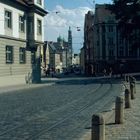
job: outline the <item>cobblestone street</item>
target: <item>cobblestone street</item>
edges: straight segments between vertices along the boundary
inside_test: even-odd
[[[137,81],[136,88],[135,100],[131,100],[131,108],[127,109],[124,109],[124,123],[122,124],[115,124],[115,105],[112,106],[112,111],[111,109],[109,115],[105,115],[108,116],[105,118],[106,122],[105,129],[105,140],[140,140],[140,119],[139,121],[140,115],[140,110],[139,112],[140,104],[139,102],[140,98],[140,93],[139,95],[140,89],[140,81]],[[82,140],[91,140],[91,129],[85,133],[81,139]],[[128,89],[129,89],[129,85],[128,83],[124,83],[126,84]],[[124,92],[120,95],[124,97]]]
[[[91,119],[92,114],[94,113],[106,111],[110,108],[115,98],[121,90],[121,86],[117,81],[103,80],[98,80],[81,78],[71,79],[73,78],[65,80],[57,81],[55,85],[49,86],[42,86],[37,88],[33,88],[0,94],[1,98],[0,99],[0,139],[3,140],[76,140],[81,138],[81,137],[87,130],[86,128],[90,127]]]

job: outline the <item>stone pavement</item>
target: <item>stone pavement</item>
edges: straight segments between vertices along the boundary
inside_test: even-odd
[[[56,80],[59,80],[56,78],[42,78],[42,82],[39,84],[26,84],[25,79],[25,75],[14,75],[12,76],[6,76],[0,77],[0,93],[3,93],[12,91],[26,89],[30,88],[34,88],[44,86],[48,86],[54,84]]]
[[[131,108],[129,109],[125,109],[124,113],[124,123],[120,125],[118,125],[114,124],[115,120],[114,113],[114,106],[112,111],[104,113],[106,118],[109,116],[112,116],[106,120],[108,120],[106,123],[105,129],[106,133],[106,140],[140,140],[140,81],[137,81],[136,88],[136,98],[135,100],[131,100]],[[58,78],[43,78],[41,84],[34,84],[28,85],[30,84],[25,84],[25,77],[20,75],[21,76],[5,77],[0,77],[0,93],[4,93],[5,92],[30,88],[34,88],[53,84],[57,79]],[[91,130],[87,130],[89,131],[80,139],[83,140],[91,140]]]
[[[118,125],[114,124],[114,115],[108,124],[106,124],[106,140],[140,140],[140,81],[137,81],[136,88],[136,92],[135,97],[137,97],[133,100],[131,100],[131,108],[129,109],[125,109],[124,112],[124,123],[120,125]],[[128,88],[128,85],[127,86]]]
[[[0,93],[2,93],[12,91],[24,89],[38,87],[42,86],[51,85],[55,83],[59,78],[54,78],[56,77],[50,78],[52,77],[47,77],[40,79],[43,81],[39,84],[26,84],[25,79],[25,75],[11,75],[9,76],[1,76],[0,79]],[[107,76],[105,77],[94,77],[94,79],[104,78],[108,78]],[[63,77],[59,77],[61,78],[65,78],[65,76],[61,76]],[[71,78],[71,75],[70,76]]]
[[[42,86],[51,85],[55,83],[58,79],[59,78],[52,77],[54,78],[48,77],[47,77],[40,79],[43,81],[39,84],[26,84],[25,79],[25,75],[12,75],[8,76],[1,76],[0,79],[0,93],[3,93],[12,91],[25,89],[29,88],[33,88]],[[102,78],[104,77],[99,77],[95,78],[94,76],[95,79]],[[60,77],[63,78],[63,77],[64,76]]]
[[[135,97],[137,97],[133,100],[131,100],[131,108],[129,109],[124,109],[124,123],[122,124],[115,124],[115,103],[113,106],[112,111],[108,112],[108,114],[103,114],[105,115],[105,120],[107,119],[105,127],[105,140],[140,140],[140,81],[137,81],[136,84],[136,92]],[[91,140],[91,130],[90,130],[80,139],[83,140]],[[120,94],[123,96],[124,93],[122,93]],[[127,83],[127,89],[129,87]],[[109,117],[108,120],[106,117]]]

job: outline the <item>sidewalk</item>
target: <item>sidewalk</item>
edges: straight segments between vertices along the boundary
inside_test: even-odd
[[[0,77],[0,89],[2,87],[9,86],[22,85],[26,84],[25,81],[25,75],[9,75],[11,76],[6,76]]]
[[[38,84],[26,84],[25,79],[25,75],[15,75],[13,76],[8,76],[0,77],[0,94],[3,93],[13,91],[25,89],[31,88],[35,88],[39,87],[48,86],[54,84],[56,80],[59,80],[56,78],[42,78],[42,82]]]
[[[136,92],[135,97],[137,97],[133,100],[131,100],[131,108],[129,109],[125,109],[124,112],[124,124],[118,125],[114,124],[114,115],[111,121],[110,119],[110,123],[106,124],[106,140],[140,140],[140,93],[139,95],[140,91],[140,81],[137,81],[136,88]]]
[[[124,123],[122,124],[115,124],[115,107],[113,107],[113,110],[109,113],[111,114],[105,114],[105,120],[107,119],[106,117],[109,117],[108,121],[106,121],[105,130],[105,140],[140,140],[140,81],[137,81],[136,86],[136,90],[135,99],[133,100],[131,100],[131,108],[129,109],[124,109]],[[91,140],[91,130],[90,130],[79,140]]]
[[[26,84],[25,79],[25,75],[9,75],[11,76],[6,76],[0,77],[0,93],[3,93],[12,91],[25,89],[39,87],[44,86],[48,86],[54,84],[59,78],[52,77],[54,78],[49,77],[41,78],[42,82],[38,84]],[[108,78],[107,76],[105,77],[94,77],[94,79],[107,78]],[[63,79],[64,78],[65,80],[65,77],[62,76],[61,78]]]

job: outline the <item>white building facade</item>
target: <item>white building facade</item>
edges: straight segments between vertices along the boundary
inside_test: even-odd
[[[32,73],[32,82],[36,82],[40,79],[36,81],[36,77],[34,77],[36,70],[36,64],[37,66],[39,71],[39,61],[35,61],[40,57],[40,47],[43,45],[44,41],[44,37],[43,26],[44,18],[43,18],[47,13],[44,9],[44,0],[34,0],[36,1],[22,0],[1,0],[0,3],[0,34],[0,76],[20,75],[24,75],[26,76],[29,72]],[[37,73],[36,73],[37,76],[39,74]]]

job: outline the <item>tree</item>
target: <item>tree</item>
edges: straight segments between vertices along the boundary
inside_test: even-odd
[[[107,9],[111,10],[115,15],[118,22],[118,26],[120,31],[122,32],[123,36],[124,37],[130,40],[131,40],[131,45],[137,47],[139,46],[140,42],[140,0],[113,0],[113,4],[111,5],[107,5]]]

